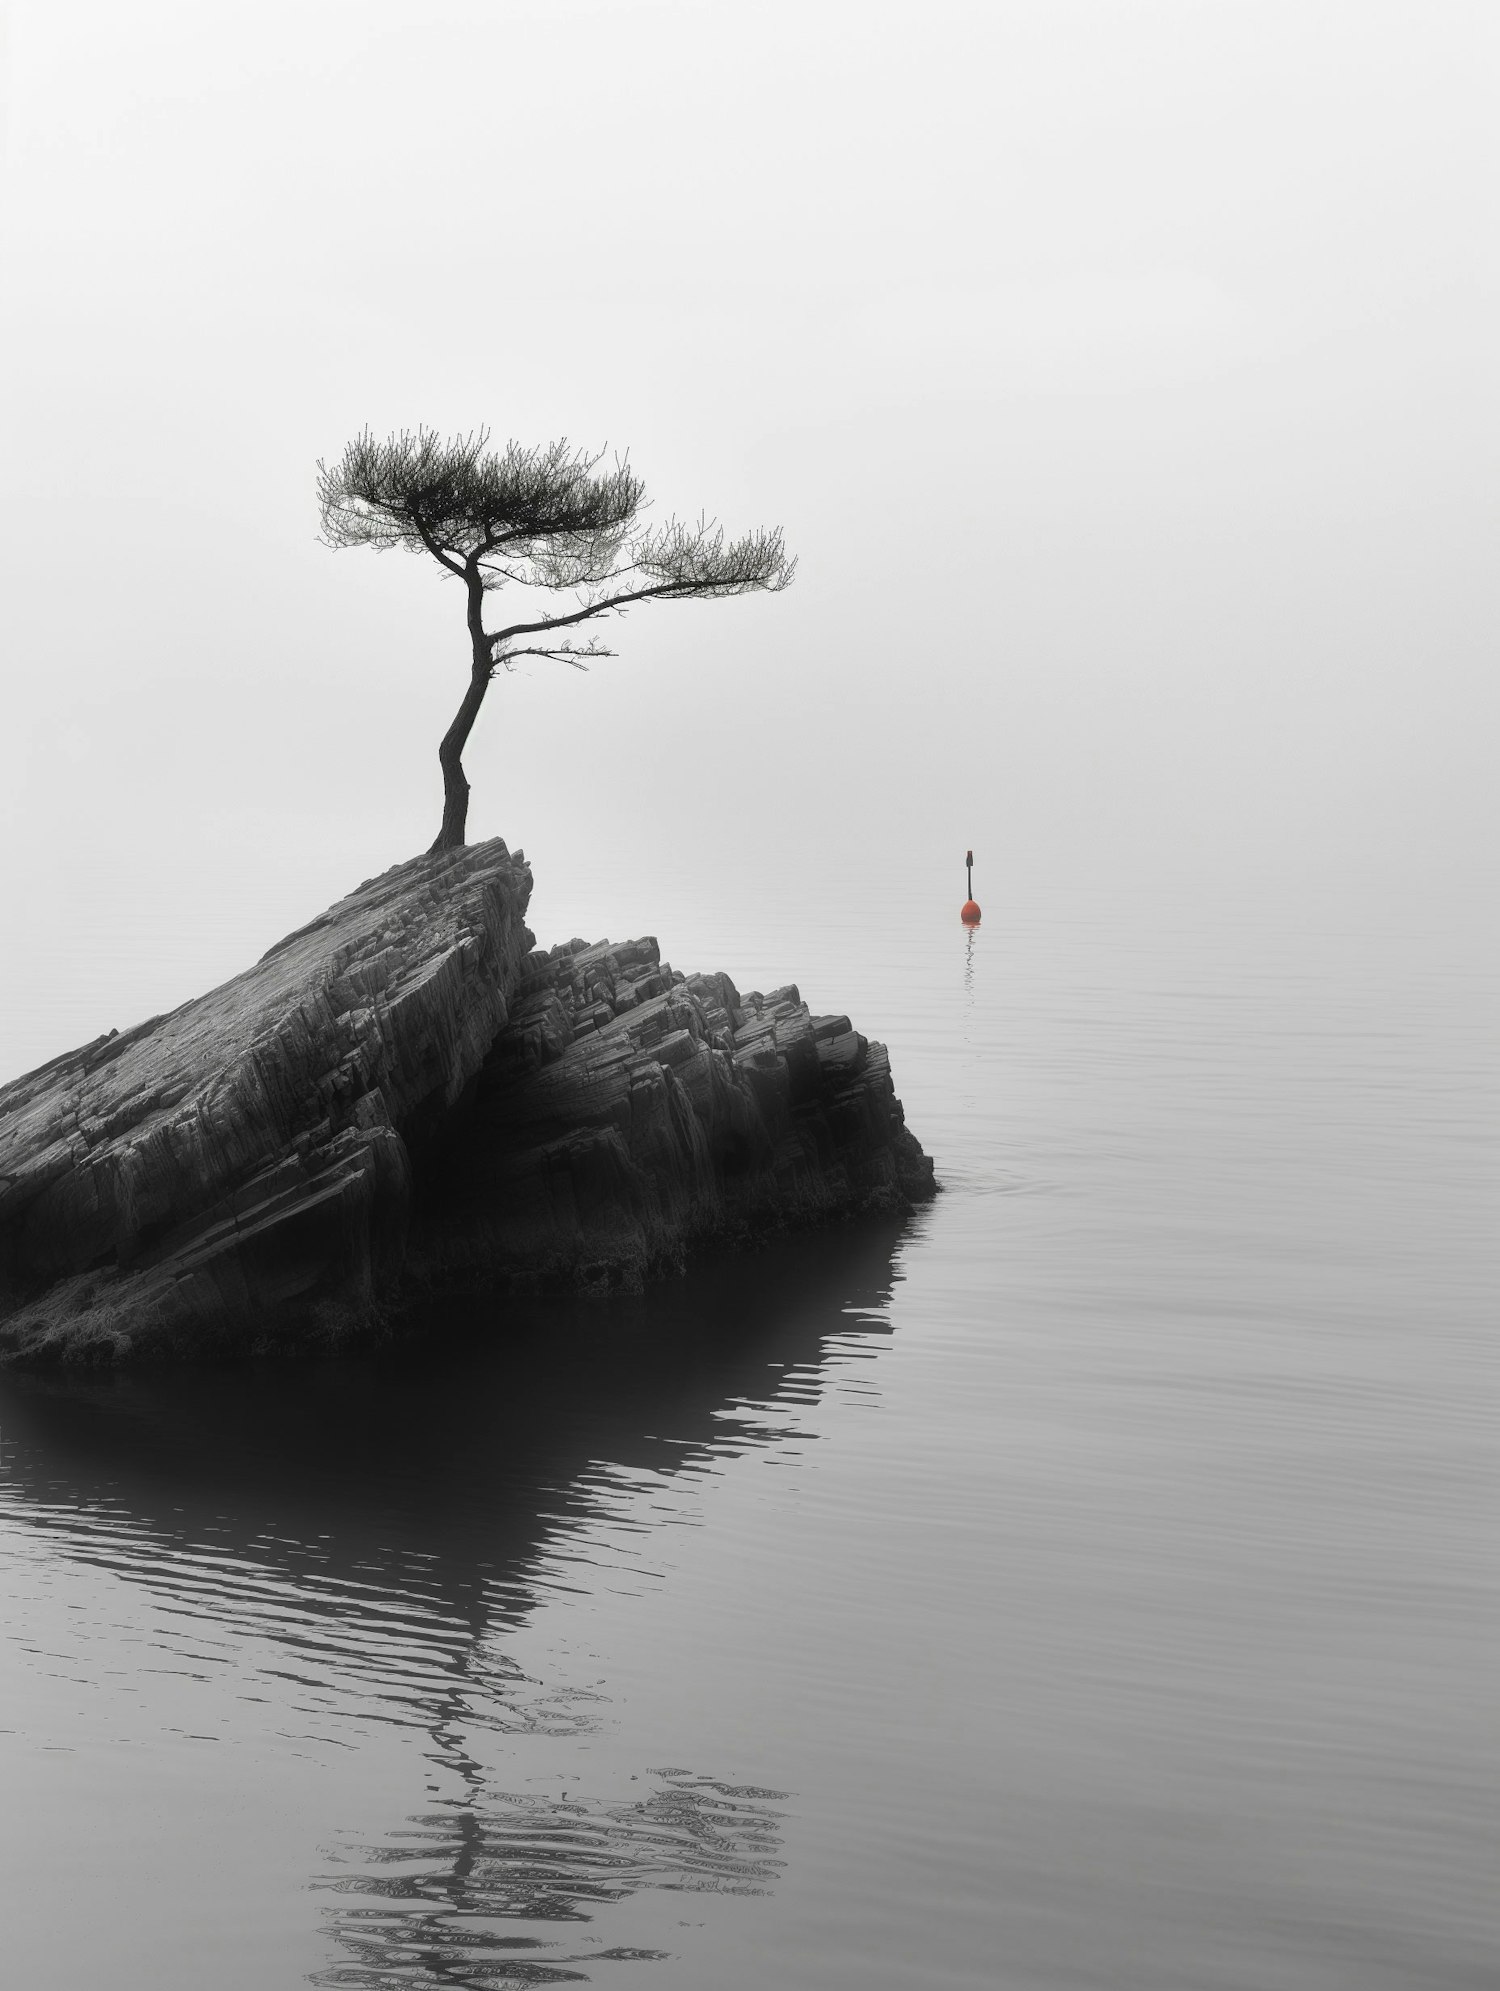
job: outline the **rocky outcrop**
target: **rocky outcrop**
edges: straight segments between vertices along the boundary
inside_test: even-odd
[[[528,961],[508,1023],[484,1063],[464,1123],[454,1129],[419,1197],[411,1244],[412,1273],[432,1283],[636,1285],[652,1272],[680,1263],[686,1248],[707,1237],[741,1237],[771,1223],[804,1222],[869,1208],[898,1209],[934,1193],[932,1165],[906,1127],[884,1048],[856,1033],[846,1016],[813,1017],[794,986],[742,997],[725,974],[684,976],[663,964],[654,938],[616,946],[572,941]]]
[[[0,1352],[121,1353],[148,1346],[189,1348],[280,1333],[327,1333],[356,1324],[400,1273],[414,1162],[445,1122],[508,1018],[508,1002],[533,939],[523,920],[532,878],[522,859],[491,843],[410,863],[369,882],[222,988],[132,1030],[103,1037],[0,1089]]]
[[[499,841],[418,859],[366,884],[221,989],[126,1033],[104,1037],[0,1089],[0,1358],[91,1359],[323,1341],[357,1331],[416,1291],[636,1285],[702,1239],[873,1207],[898,1208],[932,1193],[932,1167],[904,1126],[885,1054],[842,1018],[812,1018],[794,988],[742,998],[725,976],[681,976],[662,964],[654,941],[536,951],[524,921],[532,875]]]

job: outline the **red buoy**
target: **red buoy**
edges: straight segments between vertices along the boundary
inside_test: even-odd
[[[972,875],[973,853],[970,849],[966,854],[967,885],[968,897],[961,910],[961,920],[967,925],[977,925],[981,918],[981,908],[972,896]]]

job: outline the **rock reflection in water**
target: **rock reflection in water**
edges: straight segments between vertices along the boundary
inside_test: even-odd
[[[267,1740],[328,1762],[390,1736],[405,1767],[374,1808],[330,1802],[320,1836],[325,1866],[306,1880],[336,1895],[325,1984],[498,1986],[576,1980],[598,1961],[660,1952],[606,1943],[623,1933],[658,1940],[671,1915],[581,1941],[578,1926],[633,1894],[765,1892],[779,1872],[781,1794],[725,1780],[722,1763],[667,1769],[567,1755],[565,1787],[508,1765],[516,1746],[563,1749],[611,1731],[607,1652],[592,1692],[567,1677],[529,1677],[507,1645],[548,1600],[601,1580],[649,1587],[661,1528],[695,1523],[694,1476],[712,1477],[739,1451],[805,1443],[801,1421],[827,1384],[829,1339],[884,1335],[899,1225],[789,1240],[767,1253],[709,1266],[641,1300],[509,1312],[504,1324],[446,1319],[440,1343],[289,1369],[77,1379],[7,1375],[0,1384],[0,1516],[32,1555],[39,1595],[63,1595],[71,1563],[142,1592],[147,1631],[118,1677],[172,1676],[214,1701],[219,1741]],[[32,1657],[57,1680],[96,1678],[102,1625],[73,1613],[77,1648]],[[188,1733],[179,1690],[152,1704],[161,1742]],[[258,1774],[249,1748],[229,1776]]]

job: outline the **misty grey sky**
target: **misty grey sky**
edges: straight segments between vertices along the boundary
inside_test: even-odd
[[[627,449],[662,511],[783,525],[802,570],[785,596],[643,609],[613,628],[621,656],[586,675],[543,663],[496,685],[470,745],[471,831],[526,847],[539,937],[657,930],[693,966],[693,905],[767,892],[878,894],[882,869],[916,861],[956,888],[963,850],[1040,875],[1194,867],[1237,879],[1344,870],[1412,882],[1490,861],[1495,827],[1498,10],[1487,2],[1085,0],[907,6],[688,0],[313,0],[242,7],[21,3],[5,17],[4,327],[5,385],[0,1077],[217,982],[362,878],[427,846],[440,813],[436,743],[464,687],[461,599],[416,559],[325,550],[316,539],[313,464],[360,428],[418,424]]]

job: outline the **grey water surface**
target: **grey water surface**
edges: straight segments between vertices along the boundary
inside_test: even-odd
[[[264,1991],[281,1986],[1003,1987],[1003,1991],[1476,1991],[1500,1981],[1497,1765],[1496,964],[1482,898],[1453,886],[1391,897],[1308,880],[1297,892],[989,886],[978,932],[957,925],[958,890],[894,878],[876,920],[734,904],[688,967],[726,967],[746,987],[786,981],[890,1043],[898,1087],[946,1191],[912,1220],[784,1241],[617,1306],[443,1318],[425,1345],[287,1369],[64,1380],[0,1374],[0,1916],[6,1980],[34,1991]]]

